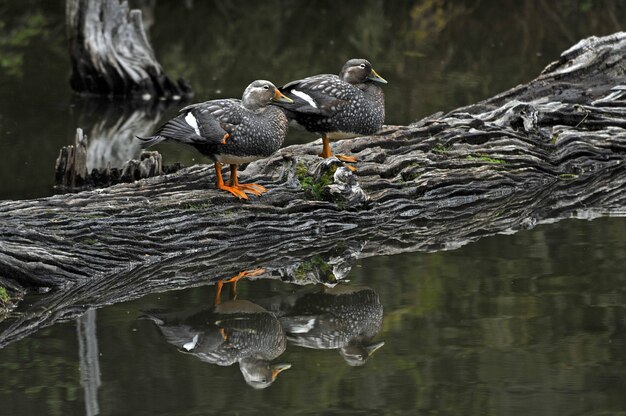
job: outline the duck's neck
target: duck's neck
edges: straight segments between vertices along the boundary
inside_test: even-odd
[[[264,111],[267,108],[268,104],[267,102],[261,102],[261,100],[256,99],[250,90],[251,89],[246,89],[242,97],[241,102],[242,106],[246,109],[252,112],[257,113]]]
[[[367,96],[376,101],[380,102],[384,102],[384,94],[383,90],[380,86],[375,83],[371,82],[361,83],[363,84],[354,85],[358,88]]]
[[[264,107],[259,107],[255,109],[251,110],[256,114],[260,114],[266,112],[268,107],[266,106],[262,106]]]
[[[267,105],[261,105],[257,103],[253,102],[250,102],[242,101],[242,104],[244,108],[254,113],[261,113],[265,111],[268,107]]]

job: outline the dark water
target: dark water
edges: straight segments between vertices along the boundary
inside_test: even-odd
[[[290,363],[292,367],[280,374],[273,385],[261,391],[249,388],[237,364],[222,367],[206,363],[169,343],[151,321],[136,319],[147,310],[178,312],[212,305],[216,288],[209,286],[148,296],[133,302],[114,305],[95,311],[95,356],[100,369],[99,387],[90,398],[91,407],[97,406],[103,415],[312,414],[592,415],[620,414],[626,407],[626,275],[626,221],[623,217],[590,221],[568,220],[507,236],[484,239],[454,251],[425,254],[417,253],[359,260],[349,275],[349,287],[365,286],[378,295],[384,311],[381,329],[369,344],[385,341],[363,366],[350,366],[337,350],[307,349],[290,344],[274,363]],[[0,415],[57,415],[82,414],[85,410],[85,390],[81,383],[78,322],[67,322],[47,329],[0,350]],[[271,281],[243,281],[238,284],[238,298],[266,305],[313,289]],[[362,302],[361,315],[368,315],[374,302]],[[344,313],[360,323],[362,317]]]
[[[591,221],[568,220],[507,236],[490,237],[453,251],[360,259],[347,277],[351,281],[334,289],[369,294],[361,307],[354,296],[318,293],[318,306],[327,301],[342,310],[342,325],[354,328],[369,321],[371,335],[359,341],[369,346],[384,344],[361,366],[350,366],[337,349],[302,348],[292,342],[271,362],[292,364],[267,389],[253,389],[246,383],[239,364],[220,366],[204,362],[165,336],[153,321],[138,318],[149,310],[189,315],[204,308],[210,316],[216,287],[207,286],[153,295],[93,311],[76,321],[58,324],[0,349],[0,415],[129,415],[288,414],[605,415],[626,413],[626,331],[626,219],[602,218]],[[278,84],[313,73],[336,72],[347,57],[366,56],[387,80],[387,123],[405,124],[437,111],[445,111],[483,99],[535,77],[548,63],[581,38],[626,29],[626,3],[619,1],[346,1],[268,2],[238,1],[141,2],[157,57],[170,74],[186,77],[196,90],[196,100],[240,96],[243,88],[254,78],[268,78]],[[92,138],[90,163],[96,167],[104,160],[121,161],[139,152],[130,137],[150,131],[178,108],[133,110],[123,103],[93,103],[73,97],[68,87],[69,69],[64,30],[63,1],[0,2],[0,130],[0,199],[41,197],[52,194],[53,168],[59,147],[72,143],[75,127],[83,127]],[[261,280],[238,282],[238,298],[273,310],[284,320],[299,315],[287,306],[322,289]],[[163,146],[166,162],[200,163],[197,153],[174,146]],[[348,343],[335,331],[324,334],[336,346]],[[261,327],[243,332],[268,340]],[[192,332],[184,332],[188,344],[200,330],[195,321]],[[290,134],[289,144],[312,137]],[[232,285],[226,286],[222,297],[226,303]],[[377,298],[385,313],[377,316]]]

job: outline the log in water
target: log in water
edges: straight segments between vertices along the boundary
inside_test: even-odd
[[[0,346],[59,319],[74,317],[90,307],[132,299],[152,292],[202,284],[252,268],[265,268],[264,277],[298,282],[331,281],[346,275],[355,258],[404,252],[452,249],[484,236],[515,231],[562,218],[622,213],[626,204],[626,32],[606,37],[585,39],[564,53],[559,61],[550,65],[537,79],[485,101],[444,114],[436,114],[409,126],[389,127],[377,135],[335,142],[333,151],[358,156],[358,170],[353,174],[336,161],[318,159],[320,142],[284,148],[270,158],[250,164],[240,175],[241,182],[256,181],[271,189],[267,194],[243,202],[215,189],[213,167],[199,165],[171,174],[97,190],[27,201],[0,202],[0,276],[22,287],[49,287],[55,289],[31,309],[47,311],[15,319],[0,335]]]

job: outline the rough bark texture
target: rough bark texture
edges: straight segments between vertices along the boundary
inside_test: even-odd
[[[202,284],[258,267],[267,269],[263,277],[299,282],[330,281],[343,277],[357,257],[455,248],[487,235],[510,232],[566,217],[590,217],[609,214],[624,215],[626,203],[626,32],[607,37],[586,39],[567,51],[535,80],[480,103],[444,114],[438,114],[406,127],[390,127],[378,135],[334,143],[334,152],[354,154],[360,159],[354,176],[332,159],[322,163],[318,157],[320,142],[285,148],[269,159],[250,164],[239,179],[259,182],[271,189],[267,194],[243,203],[213,188],[214,174],[210,166],[195,166],[173,174],[98,190],[31,201],[8,201],[0,204],[0,276],[23,286],[53,287],[57,289],[29,307],[30,312],[6,323],[0,335],[0,347],[56,320],[74,317],[89,308],[139,297],[147,293]]]
[[[156,58],[144,31],[140,10],[129,10],[128,3],[117,0],[67,0],[66,7],[67,26],[72,66],[71,87],[81,94],[130,97],[146,100],[159,97],[176,100],[193,95],[191,89],[184,80],[172,81],[165,73]]]
[[[55,178],[57,185],[75,189],[85,185],[88,177],[87,162],[87,139],[80,127],[76,133],[74,145],[66,146],[61,149],[55,165]]]

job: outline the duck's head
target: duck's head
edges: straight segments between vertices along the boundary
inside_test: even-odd
[[[354,85],[359,84],[363,84],[367,82],[373,82],[387,84],[386,80],[376,73],[370,62],[365,59],[351,59],[345,63],[339,75],[342,80]]]
[[[357,343],[351,343],[339,349],[340,354],[344,359],[347,364],[351,366],[361,366],[365,364],[370,356],[377,350],[383,346],[385,342],[380,342],[368,345]]]
[[[291,364],[271,364],[264,360],[259,360],[252,358],[245,358],[239,362],[241,372],[247,384],[256,389],[263,389],[269,387],[276,379],[281,372],[290,368],[291,368]]]
[[[257,110],[267,106],[272,102],[293,103],[291,99],[282,94],[274,84],[266,80],[256,80],[249,85],[245,90],[242,97],[242,103],[245,108],[252,110]]]

